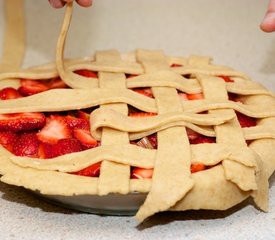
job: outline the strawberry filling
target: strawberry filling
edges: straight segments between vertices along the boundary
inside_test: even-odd
[[[181,100],[187,101],[190,100],[199,100],[204,99],[203,93],[188,94],[183,92],[178,91],[178,94]]]
[[[236,112],[237,118],[242,128],[244,128],[253,127],[257,125],[257,122],[255,118],[250,117],[238,112]]]
[[[0,114],[0,144],[15,155],[45,159],[49,159],[71,153],[78,152],[99,146],[101,144],[90,134],[89,115],[93,108],[82,110],[58,113],[24,113]],[[55,88],[66,88],[68,87],[59,77],[48,80],[36,80],[20,79],[21,86],[17,89],[9,87],[0,90],[0,99],[5,100],[14,99],[32,95]],[[187,128],[187,133],[190,144],[215,143],[215,138],[204,136],[192,130]],[[137,140],[130,142],[144,148],[154,149],[158,148],[157,134],[156,133]],[[98,177],[100,174],[101,161],[71,174],[93,177]],[[131,169],[131,178],[136,179],[152,178],[154,169],[148,169],[133,167]],[[241,127],[251,127],[256,126],[256,119],[247,116],[240,113],[236,112],[237,117]],[[132,107],[129,110],[129,117],[151,117],[158,114],[142,112]],[[179,97],[184,100],[199,100],[204,98],[203,93],[189,94],[179,92]],[[74,73],[90,78],[98,78],[97,73],[89,70],[76,70]],[[147,97],[154,98],[151,88],[136,88],[132,90]],[[210,168],[200,163],[191,163],[191,173],[195,173]],[[235,82],[229,76],[218,76],[226,82]],[[236,100],[239,96],[231,94],[230,100]],[[170,67],[182,67],[182,65],[174,64]],[[138,75],[127,75],[128,78],[134,77]]]
[[[81,70],[76,70],[73,72],[81,76],[89,78],[98,78],[98,76],[97,72],[96,72],[89,70],[83,69],[79,69]]]
[[[74,117],[72,111],[70,114],[62,113],[63,115],[44,113],[29,113],[7,114],[0,115],[0,144],[13,153],[18,156],[23,156],[41,158],[51,158],[74,152],[90,149],[98,146],[100,144],[91,135],[89,131],[90,127],[89,123],[89,119],[85,118],[85,119],[77,117],[77,116],[80,111],[76,111]]]
[[[216,76],[221,78],[226,82],[233,82],[235,81],[228,76],[222,75],[218,75],[220,76]]]
[[[173,65],[172,63],[170,67],[172,68],[183,67],[183,65],[181,64],[173,63]]]
[[[18,91],[17,89],[10,87],[6,87],[8,88],[5,88],[1,90],[0,91],[0,98],[1,100],[14,99],[22,97],[22,96]]]

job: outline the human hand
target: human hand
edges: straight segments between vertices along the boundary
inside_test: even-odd
[[[262,22],[260,26],[263,31],[267,32],[271,32],[275,31],[275,0],[270,0],[266,14],[263,21]]]
[[[74,1],[72,0],[48,0],[51,5],[55,8],[62,8],[65,4]],[[92,0],[76,0],[76,1],[80,6],[84,7],[88,7],[92,5]]]

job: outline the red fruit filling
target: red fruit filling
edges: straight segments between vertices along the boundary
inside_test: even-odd
[[[206,169],[208,168],[203,164],[199,163],[194,163],[192,164],[191,165],[191,173],[194,173],[205,170]]]
[[[137,74],[126,74],[126,78],[130,78],[135,77],[140,75]]]
[[[19,135],[16,142],[13,146],[13,150],[12,151],[15,155],[20,156],[34,157],[38,157],[39,140],[38,139],[36,133],[31,132],[27,132]]]
[[[148,179],[152,178],[154,169],[147,169],[135,167],[135,168],[132,169],[131,174],[131,178],[134,179]]]
[[[137,93],[141,94],[147,97],[154,98],[151,88],[136,88],[131,90],[135,91]]]
[[[62,88],[67,88],[68,86],[58,77],[55,78],[47,80],[37,80],[21,79],[20,84],[21,82],[21,86],[18,88],[18,92],[23,96],[28,96],[43,92],[51,89]]]
[[[91,177],[97,177],[101,174],[100,173],[101,162],[97,162],[99,163],[96,163],[81,170],[73,173],[72,174],[84,176]]]
[[[18,156],[23,156],[41,158],[51,158],[74,152],[78,152],[84,150],[98,146],[99,144],[91,135],[89,131],[90,127],[89,124],[89,120],[86,116],[86,113],[82,113],[80,110],[75,112],[70,112],[71,115],[61,113],[65,116],[57,115],[55,112],[55,115],[38,113],[0,114],[0,144],[13,153]],[[78,118],[79,113],[86,118]]]
[[[44,91],[49,90],[49,88],[45,82],[40,80],[33,80],[23,79],[20,81],[21,85],[18,90],[21,95],[24,96],[28,96],[39,93]]]
[[[142,87],[138,88],[134,88],[130,90],[136,91],[135,92],[143,95],[147,97],[154,98],[151,88],[147,87]],[[127,73],[126,78],[132,78],[138,76],[137,74],[128,74]]]
[[[242,103],[243,103],[241,97],[239,95],[232,93],[228,93],[228,99],[231,101]]]
[[[183,100],[185,101],[190,100],[199,100],[204,99],[203,93],[189,94],[181,92],[178,92],[179,97]]]
[[[22,97],[22,96],[16,89],[11,87],[6,87],[8,88],[5,88],[1,90],[0,91],[0,99],[3,100],[14,99]]]
[[[90,131],[83,129],[74,129],[73,131],[73,135],[76,139],[80,141],[81,144],[83,149],[87,149],[97,147],[99,143],[98,143],[96,139],[94,139],[90,133]]]
[[[257,125],[257,122],[255,118],[250,117],[238,112],[236,112],[237,117],[240,124],[242,128],[249,127],[253,127]]]
[[[173,63],[173,65],[172,63],[170,67],[174,68],[179,67],[183,67],[183,65],[181,64]]]
[[[12,152],[13,151],[13,147],[17,140],[17,133],[10,131],[2,131],[4,132],[0,132],[0,144],[8,150]]]
[[[51,89],[62,88],[68,88],[68,86],[59,78],[61,77],[56,77],[54,78],[45,80],[41,80],[21,79],[20,82],[20,87],[17,89],[10,87],[5,88],[0,91],[0,99],[2,100],[13,99],[21,97],[24,97],[43,92]],[[75,73],[88,78],[97,78],[97,72],[92,71],[84,69],[80,69],[82,70],[78,70],[74,71]]]
[[[73,72],[84,77],[91,78],[96,78],[98,77],[97,72],[95,72],[90,70],[80,69],[82,70],[77,70]]]
[[[144,117],[150,117],[158,115],[156,113],[148,112],[132,112],[128,114],[130,115],[128,116],[137,118]]]
[[[225,82],[233,82],[235,81],[228,76],[220,75],[218,77],[222,78]]]
[[[91,109],[80,111],[74,111],[69,115],[68,113],[62,114],[66,116],[54,114],[48,116],[42,113],[27,113],[5,114],[0,114],[0,144],[13,153],[18,156],[23,156],[41,158],[53,158],[66,154],[80,151],[99,146],[100,144],[97,140],[92,137],[89,131],[89,113]],[[66,88],[67,86],[59,77],[48,80],[35,80],[21,79],[21,87],[17,90],[13,88],[5,88],[0,91],[0,100],[14,99],[39,93],[50,89],[59,88]],[[191,144],[215,143],[215,138],[204,136],[192,130],[187,128],[187,134]],[[157,149],[158,144],[156,133],[138,140],[130,142],[143,147],[153,149]],[[99,162],[71,174],[93,177],[99,177],[101,162]],[[131,167],[131,178],[136,179],[152,178],[153,173],[153,169],[146,169],[135,167]],[[256,125],[256,120],[237,112],[237,116],[240,123],[241,127],[250,127]],[[185,100],[198,100],[204,98],[202,93],[190,94],[179,92],[179,96]],[[75,73],[88,78],[98,78],[97,73],[89,70],[76,70]],[[129,113],[129,117],[148,117],[157,115],[158,114],[135,111]],[[153,98],[151,88],[137,88],[132,90],[140,94]],[[193,163],[191,166],[191,172],[193,173],[207,169],[208,167],[200,163]],[[235,82],[229,76],[219,76],[227,82]],[[236,100],[238,95],[231,96],[231,100]],[[180,67],[183,65],[174,64],[170,67]],[[133,77],[138,75],[127,75],[128,78]]]
[[[0,114],[0,131],[11,131],[16,132],[20,131],[37,129],[42,128],[45,124],[46,119],[44,114],[42,113],[15,113],[11,114]]]
[[[46,125],[40,131],[37,135],[39,140],[42,142],[53,144],[57,143],[60,139],[70,138],[71,134],[71,131],[68,124],[66,122],[65,118],[60,116],[52,115],[47,119]]]

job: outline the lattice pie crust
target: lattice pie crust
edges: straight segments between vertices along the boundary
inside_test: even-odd
[[[189,209],[205,209],[222,210],[230,208],[252,195],[259,209],[268,210],[268,180],[275,168],[275,100],[273,95],[261,85],[252,81],[244,74],[223,66],[213,65],[209,57],[191,56],[187,58],[179,57],[166,57],[162,51],[150,50],[138,50],[132,54],[121,55],[115,50],[96,52],[94,59],[90,58],[63,61],[63,50],[72,11],[72,5],[68,4],[58,44],[56,63],[25,69],[20,68],[23,52],[23,29],[22,1],[6,1],[7,19],[7,30],[4,56],[0,69],[0,87],[17,86],[19,78],[38,79],[47,79],[60,76],[71,89],[54,89],[31,96],[12,100],[0,101],[0,114],[23,112],[49,112],[80,109],[97,106],[101,106],[90,114],[91,132],[92,136],[101,141],[101,146],[84,151],[65,155],[48,160],[14,156],[4,148],[0,147],[0,165],[1,181],[33,190],[38,190],[43,194],[51,194],[68,196],[86,194],[103,196],[111,193],[126,194],[134,192],[148,193],[146,200],[137,213],[137,219],[141,221],[157,212],[169,210],[181,211]],[[190,145],[186,131],[186,127],[208,137],[216,137],[216,143]],[[148,149],[130,144],[130,140],[139,139],[157,132],[158,149]],[[100,177],[88,177],[73,175],[67,173],[79,170],[102,160]],[[155,169],[152,179],[130,179],[130,166]],[[257,119],[257,125],[249,128],[241,128],[237,120],[235,111]],[[141,118],[128,118],[128,109],[130,105],[144,112],[158,113],[156,116]],[[178,97],[178,91],[192,94],[203,92],[204,100],[185,101]],[[78,69],[86,69],[98,72],[98,78],[86,78],[72,73]],[[130,90],[130,88],[150,87],[155,98],[149,98]],[[202,163],[210,168],[206,170],[191,174],[190,163]],[[17,43],[17,50],[14,49],[12,34],[16,29],[21,45]],[[242,102],[231,101],[228,97],[229,93],[237,94]],[[219,75],[229,76],[234,82],[225,82]],[[125,78],[126,74],[137,75],[131,78]],[[180,67],[170,67],[175,63]],[[192,78],[186,79],[187,74]]]

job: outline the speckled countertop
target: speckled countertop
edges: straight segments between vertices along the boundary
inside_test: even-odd
[[[162,49],[169,55],[182,56],[193,54],[208,55],[213,56],[215,63],[226,65],[247,73],[255,80],[260,82],[275,92],[275,33],[267,34],[260,31],[258,26],[264,13],[268,0],[246,0],[238,1],[216,0],[130,0],[95,0],[94,8],[86,9],[76,7],[66,51],[66,57],[81,57],[93,54],[95,50],[115,48],[123,52],[131,51],[137,48]],[[30,240],[51,239],[180,239],[192,239],[196,240],[211,239],[254,239],[275,240],[275,174],[270,181],[270,210],[267,214],[257,210],[249,200],[228,211],[222,212],[200,211],[190,211],[183,213],[164,213],[158,214],[139,227],[133,217],[106,217],[76,212],[49,204],[31,194],[23,189],[0,183],[0,239],[26,239]],[[46,0],[35,1],[31,0],[26,0],[28,33],[27,37],[28,49],[24,65],[29,66],[54,60],[55,43],[61,22],[63,10],[55,10],[50,8]],[[0,14],[0,34],[2,37],[3,29],[2,14]],[[3,8],[3,0],[0,0],[0,12]]]

